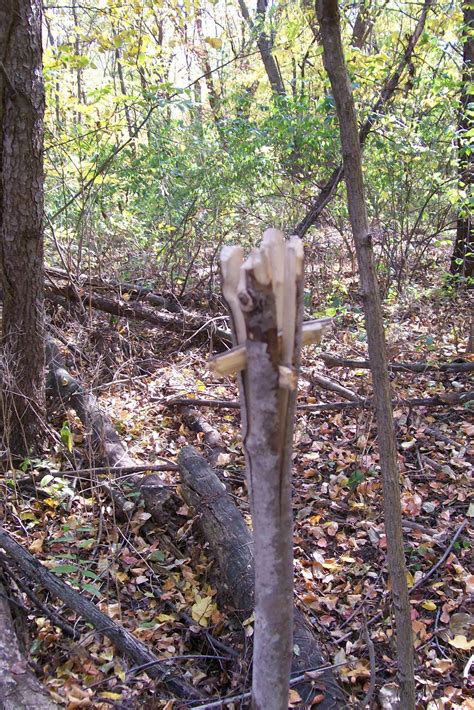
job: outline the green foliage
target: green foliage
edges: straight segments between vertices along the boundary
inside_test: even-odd
[[[131,3],[109,0],[88,8],[76,7],[76,19],[68,8],[46,7],[48,38],[44,63],[48,105],[46,167],[48,223],[52,238],[47,249],[51,260],[57,259],[57,248],[79,270],[85,267],[114,269],[121,278],[138,273],[177,290],[191,284],[212,260],[212,254],[229,237],[251,244],[269,222],[289,230],[302,218],[312,198],[341,159],[334,102],[322,64],[321,48],[313,37],[314,13],[307,7],[275,5],[268,20],[275,37],[274,49],[288,94],[273,97],[264,68],[249,32],[242,29],[238,5],[229,4],[225,13],[219,3],[156,4],[149,0]],[[395,98],[368,140],[364,158],[370,216],[379,233],[380,252],[388,281],[394,279],[399,288],[410,264],[416,269],[438,235],[446,235],[456,209],[467,209],[467,197],[457,183],[456,141],[459,68],[449,44],[459,40],[461,12],[441,3],[431,14],[409,70],[404,74]],[[412,10],[404,14],[376,1],[372,8],[375,20],[367,43],[361,50],[350,46],[353,18],[349,10],[345,15],[346,55],[361,121],[375,103],[384,82],[398,62],[415,21]],[[334,220],[345,219],[346,209],[341,191],[328,207]],[[199,17],[202,24],[201,34],[196,30]],[[216,69],[204,78],[208,66]]]

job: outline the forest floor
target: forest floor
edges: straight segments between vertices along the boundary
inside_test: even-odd
[[[244,692],[249,686],[252,620],[241,627],[220,597],[218,573],[195,524],[196,513],[183,503],[177,510],[173,532],[158,528],[142,508],[125,525],[117,522],[99,481],[84,474],[52,481],[47,472],[88,468],[89,457],[81,425],[72,413],[56,415],[55,423],[65,447],[53,443],[41,461],[26,462],[46,475],[34,494],[15,486],[1,505],[8,530],[55,573],[77,587],[153,649],[160,658],[171,658],[183,675],[213,699]],[[374,675],[377,686],[371,708],[390,707],[390,689],[396,673],[391,609],[387,588],[386,551],[374,416],[371,409],[316,412],[300,408],[297,418],[294,451],[295,599],[321,635],[328,658],[347,694],[347,707],[357,707]],[[432,408],[404,406],[402,400],[470,390],[469,373],[392,372],[398,446],[407,560],[416,651],[416,681],[420,708],[474,708],[469,689],[469,661],[474,643],[474,617],[468,606],[474,592],[472,564],[472,475],[474,419],[467,406],[447,404]],[[237,400],[236,379],[217,380],[206,367],[209,345],[185,350],[179,336],[99,314],[81,326],[57,309],[50,318],[76,350],[74,355],[64,349],[71,371],[87,382],[113,420],[135,461],[150,465],[173,461],[181,448],[191,443],[209,458],[248,521],[248,511],[238,410],[195,405],[218,435],[218,446],[211,450],[202,434],[189,430],[172,398]],[[47,687],[65,707],[170,708],[193,707],[174,700],[143,673],[133,671],[105,638],[85,627],[79,641],[73,641],[27,601],[32,658]],[[385,306],[391,362],[450,362],[466,355],[467,315],[459,300],[434,291]],[[365,359],[367,353],[361,308],[349,299],[334,306],[334,325],[321,344],[304,350],[299,404],[340,402],[341,396],[314,385],[313,373],[329,377],[363,398],[372,394],[368,369],[339,367],[328,370],[320,356],[323,351],[342,358]],[[203,639],[203,628],[239,653],[237,658],[212,650]],[[173,470],[160,472],[161,481],[179,494],[179,474]],[[167,600],[195,621],[187,625],[166,606]],[[375,666],[369,662],[369,645],[375,650]],[[387,703],[383,706],[379,690],[384,687]],[[71,624],[75,615],[61,611]]]

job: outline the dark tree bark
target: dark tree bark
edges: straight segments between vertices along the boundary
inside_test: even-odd
[[[474,81],[474,7],[472,2],[466,1],[463,5],[463,65],[459,119],[458,151],[459,155],[459,183],[468,193],[474,182],[474,152],[469,152],[465,149],[471,141],[465,135],[474,125],[474,121],[469,115],[469,104],[472,100],[470,90]],[[464,205],[462,212],[458,217],[455,242],[450,267],[451,273],[468,278],[474,278],[474,232],[472,222],[472,215],[468,205]]]
[[[360,143],[356,112],[341,39],[340,16],[337,0],[317,0],[316,6],[323,46],[323,61],[331,83],[339,120],[349,215],[355,244],[360,276],[360,289],[364,303],[365,319],[368,338],[369,357],[374,389],[374,398],[383,486],[385,529],[387,538],[387,557],[392,589],[392,595],[395,619],[401,706],[405,710],[415,710],[415,693],[412,632],[403,545],[400,490],[395,431],[392,410],[387,355],[379,290],[375,270],[375,264],[366,208]]]
[[[42,74],[42,5],[41,0],[3,0],[0,4],[0,275],[4,296],[3,315],[2,392],[0,416],[3,420],[2,448],[9,450],[12,457],[25,457],[37,439],[44,405],[43,228],[43,134],[44,92]]]

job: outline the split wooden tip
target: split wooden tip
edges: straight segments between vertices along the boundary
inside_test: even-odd
[[[265,287],[271,286],[275,302],[276,320],[279,337],[280,381],[283,388],[291,387],[293,379],[290,375],[293,366],[296,346],[298,301],[303,287],[304,257],[303,243],[298,236],[291,236],[288,240],[280,230],[272,228],[264,232],[260,246],[251,250],[250,254],[244,260],[244,252],[241,246],[224,246],[220,258],[224,297],[230,312],[235,348],[210,360],[210,367],[213,373],[220,376],[228,375],[245,369],[247,361],[245,344],[247,340],[245,313],[253,309],[253,305],[248,279],[251,274],[253,282]],[[332,320],[328,318],[305,322],[302,326],[302,345],[320,343],[324,330]]]

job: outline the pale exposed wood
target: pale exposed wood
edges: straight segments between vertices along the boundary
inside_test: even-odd
[[[247,361],[245,345],[241,344],[224,353],[216,356],[209,360],[209,366],[212,372],[217,376],[228,376],[245,369]],[[323,318],[304,322],[302,326],[302,345],[319,344],[326,330],[332,322],[332,318]],[[288,325],[284,334],[282,330],[279,334],[281,346],[283,349],[283,342],[287,343],[289,339]],[[282,301],[282,312],[281,317],[282,321],[293,325],[294,331],[294,319],[288,311],[285,315],[289,319],[285,321],[283,314],[283,299]],[[289,362],[291,355],[291,348],[289,352],[284,352],[283,357]],[[240,335],[240,344],[245,341],[244,335]],[[238,301],[234,298],[233,302],[238,309]],[[228,298],[224,295],[225,300],[229,303]],[[240,324],[238,328],[243,328]],[[231,292],[227,291],[228,296]]]
[[[288,705],[289,673],[291,663],[293,614],[291,604],[293,584],[291,484],[291,456],[300,354],[302,336],[303,248],[298,237],[286,241],[280,230],[270,229],[264,233],[261,246],[253,250],[239,269],[239,279],[235,269],[230,274],[230,282],[226,285],[232,259],[237,252],[226,249],[223,254],[222,273],[233,324],[240,323],[240,332],[234,332],[234,341],[240,346],[217,360],[217,369],[230,360],[232,367],[238,366],[242,374],[239,380],[244,448],[247,466],[247,477],[255,543],[255,624],[252,693],[252,707],[256,710],[272,707],[276,710],[286,710]],[[311,331],[313,337],[316,330],[322,331],[322,327],[315,328],[313,323]],[[240,251],[235,259],[237,267],[241,260]]]

